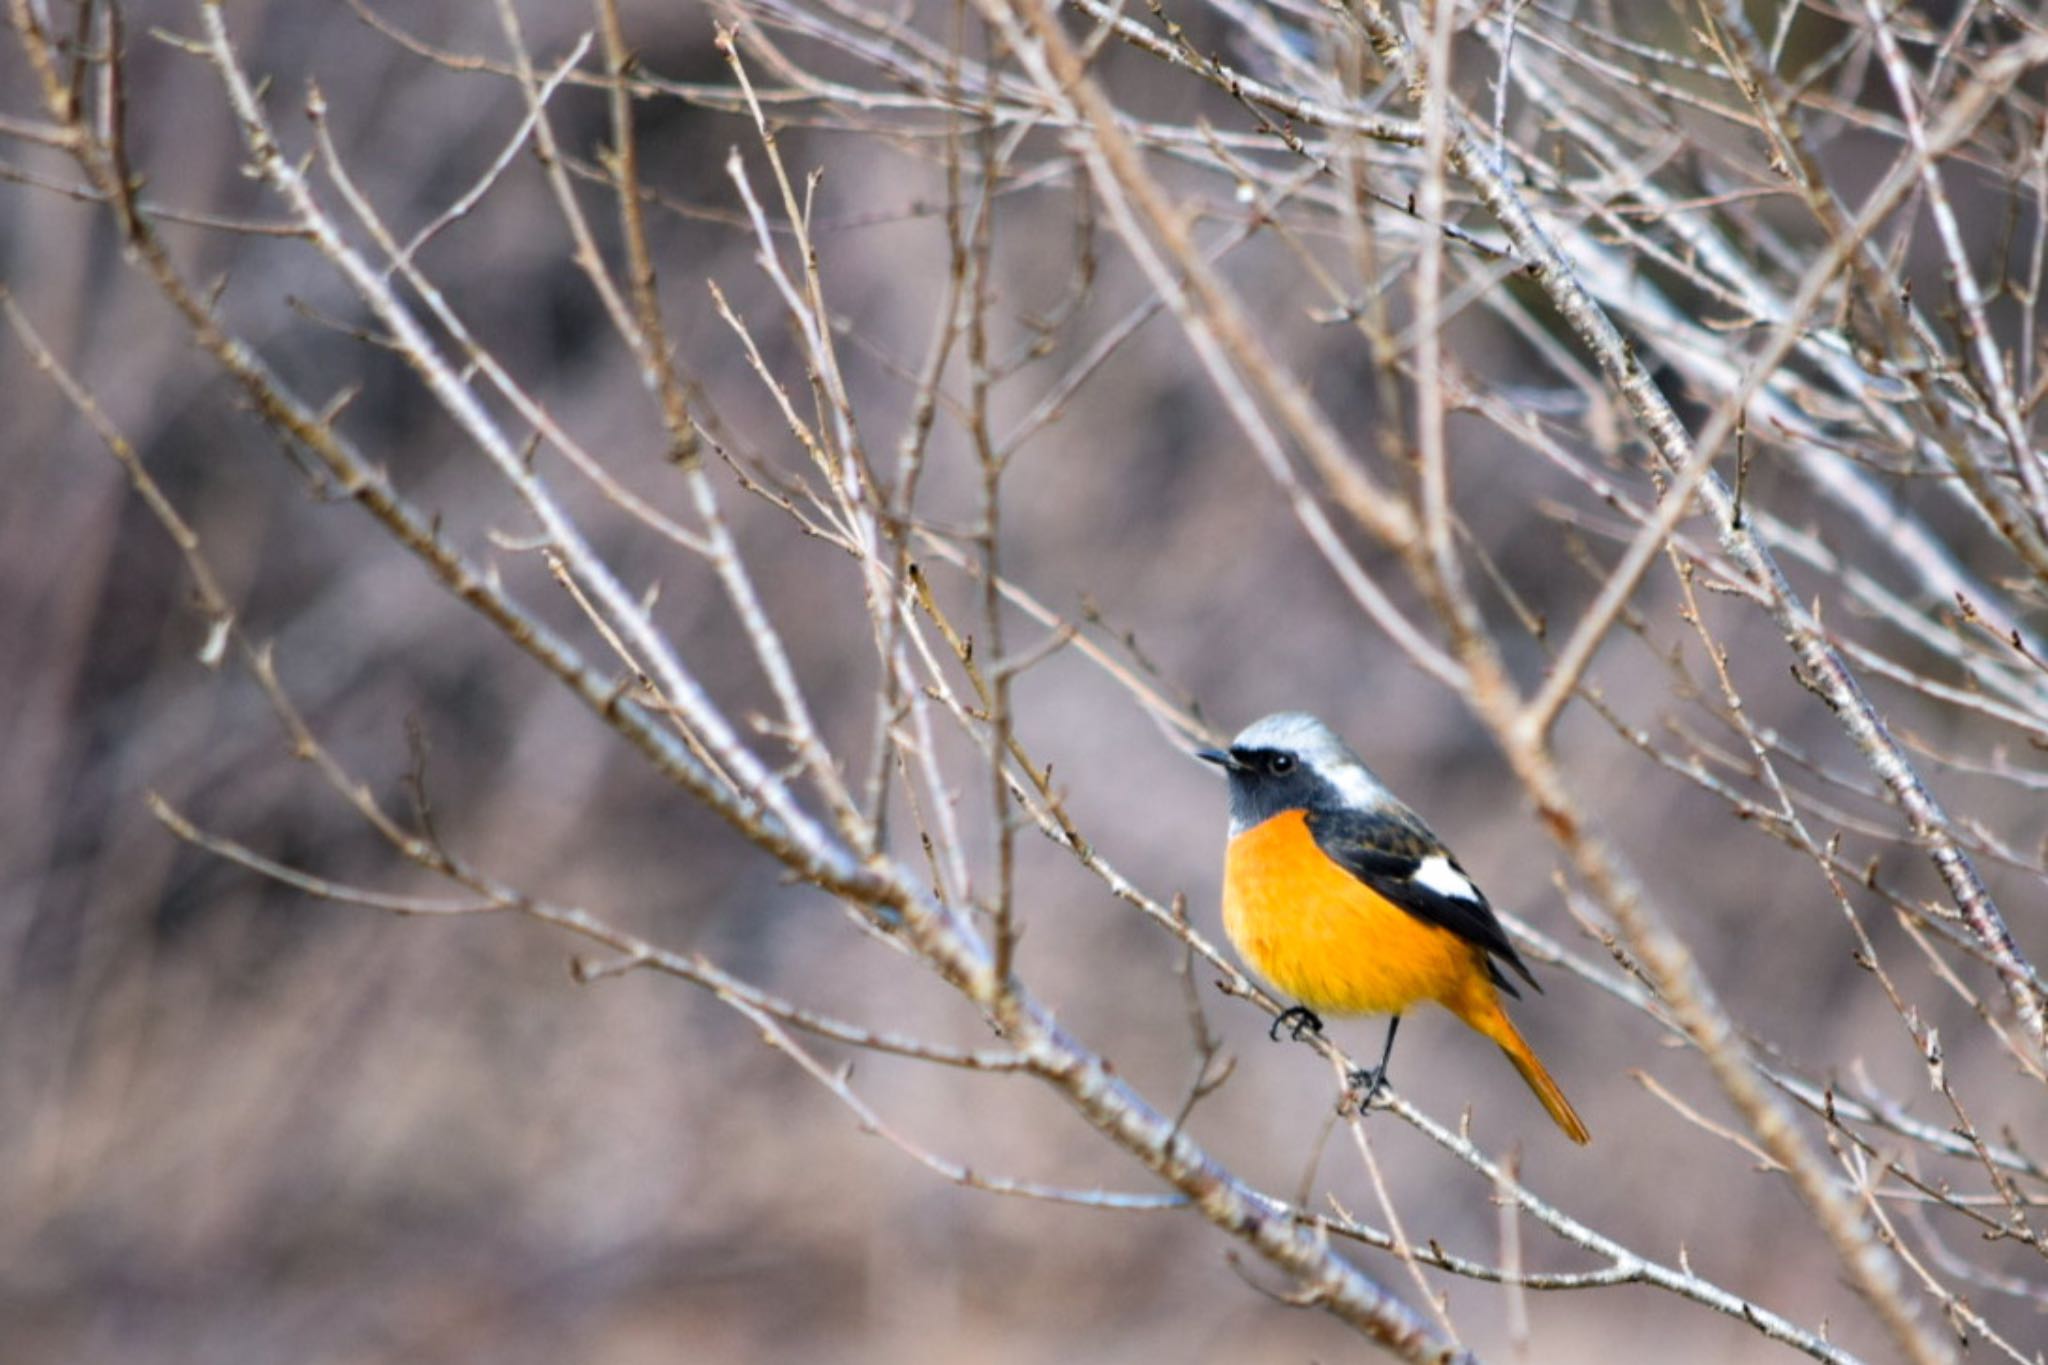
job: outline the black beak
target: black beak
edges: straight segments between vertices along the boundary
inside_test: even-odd
[[[1194,751],[1195,757],[1230,771],[1239,770],[1243,765],[1227,751],[1211,748],[1205,748]]]

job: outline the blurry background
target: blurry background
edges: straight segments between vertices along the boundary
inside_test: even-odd
[[[9,336],[0,342],[0,1356],[9,1361],[1268,1361],[1355,1358],[1367,1348],[1333,1322],[1255,1293],[1273,1280],[1192,1215],[1081,1210],[954,1188],[881,1141],[712,998],[649,972],[575,985],[572,942],[512,917],[401,921],[287,892],[175,842],[147,813],[147,791],[268,856],[346,881],[428,891],[299,764],[246,676],[205,667],[182,564],[88,429]],[[317,498],[136,272],[108,212],[65,193],[80,177],[57,150],[13,138],[0,191],[0,283],[101,400],[185,513],[321,737],[398,808],[416,724],[444,837],[497,876],[594,911],[819,1008],[968,1045],[986,1040],[971,1010],[671,789],[341,500]],[[1319,711],[1426,814],[1496,901],[1598,960],[1552,884],[1555,855],[1476,726],[1358,615],[1242,442],[1167,316],[1112,353],[1007,476],[1005,571],[1059,613],[1096,610],[1224,732],[1282,707]],[[1527,1180],[1592,1225],[1888,1358],[1787,1188],[1637,1084],[1644,1073],[1718,1123],[1728,1116],[1699,1064],[1614,999],[1553,968],[1517,1016],[1596,1133],[1590,1151],[1569,1150],[1492,1049],[1436,1014],[1411,1021],[1393,1074],[1406,1094],[1520,1159]],[[1920,1068],[1812,866],[1576,708],[1561,741],[1580,791],[1653,884],[1739,1020],[1798,1067],[1924,1096]],[[238,330],[316,402],[358,384],[344,424],[408,492],[568,631],[581,621],[530,555],[492,551],[487,535],[526,530],[508,497],[305,245],[276,234],[169,225],[165,233]],[[654,407],[578,271],[540,174],[527,156],[422,258],[472,326],[559,420],[653,500],[681,514]],[[510,81],[425,60],[333,3],[231,6],[231,24],[290,136],[309,81],[320,85],[354,177],[403,235],[438,213],[499,155],[523,113]],[[795,114],[781,144],[794,169],[824,166],[815,231],[870,445],[893,450],[945,282],[942,179],[929,144],[824,129]],[[749,123],[701,104],[656,97],[638,110],[669,321],[704,410],[736,451],[788,468],[800,457],[704,289],[718,281],[788,384],[802,374],[722,165],[735,145],[768,185]],[[1104,855],[1214,935],[1224,796],[1102,672],[1067,650],[1018,682],[1018,727]],[[1022,969],[1067,1025],[1167,1107],[1190,1079],[1179,949],[1033,833],[1024,835]],[[1030,1080],[962,1075],[861,1055],[862,1091],[906,1134],[981,1171],[1116,1189],[1153,1186]],[[998,351],[1070,296],[1080,241],[1098,258],[1082,308],[995,401],[1005,427],[1149,293],[1106,231],[1084,236],[1074,175],[1005,195],[996,228]],[[149,35],[194,27],[181,5],[135,4],[127,12],[135,157],[158,204],[275,223],[206,66]],[[864,753],[874,659],[853,577],[774,509],[734,492],[727,506],[828,732]],[[1191,1126],[1242,1177],[1291,1197],[1315,1158],[1333,1098],[1328,1070],[1196,976],[1238,1069]],[[1593,590],[1547,500],[1584,501],[1577,484],[1476,420],[1453,416],[1462,513],[1520,595],[1552,621],[1570,621]],[[1537,1361],[1791,1359],[1730,1320],[1645,1289],[1528,1297]],[[558,483],[712,688],[741,714],[759,686],[712,577],[565,476]],[[1288,248],[1261,236],[1227,256],[1227,273],[1361,450],[1383,416],[1357,334],[1315,321]],[[1502,1254],[1488,1189],[1388,1119],[1371,1129],[1409,1232],[1485,1260]],[[1830,763],[1849,752],[1759,614],[1715,603],[1759,721]],[[1931,989],[1886,916],[1872,918],[1994,1130],[2042,1116],[1953,995]],[[627,11],[645,69],[680,82],[729,83],[706,10],[641,4]],[[1622,711],[1650,727],[1689,704],[1654,651],[1618,641],[1598,677]],[[1112,43],[1101,58],[1107,87],[1151,118],[1231,110]],[[506,46],[487,5],[392,13],[437,48],[499,59]],[[1510,383],[1531,367],[1525,340],[1470,312],[1451,333],[1469,373]],[[1440,1280],[1474,1348],[1512,1358],[1509,1295],[1493,1286]],[[925,509],[935,523],[970,519],[977,471],[942,418]],[[1952,773],[1943,791],[2031,848],[2043,833],[2037,805]],[[602,92],[569,86],[552,106],[564,150],[592,158],[609,132]],[[2048,953],[2031,872],[1987,867],[2025,949]],[[528,39],[547,64],[592,22],[579,6],[527,5]],[[1340,1133],[1316,1186],[1374,1222],[1379,1206]],[[0,55],[0,116],[43,116],[13,44]],[[2041,1339],[2040,1303],[1987,1291],[1980,1306],[2022,1341]],[[1594,1259],[1525,1227],[1532,1268],[1587,1269]],[[1642,614],[1677,639],[1668,572],[1643,591]],[[1964,723],[1899,699],[1906,723],[1941,744]],[[1754,492],[1800,514],[1798,481],[1760,466]],[[1885,876],[1932,895],[1917,859],[1890,850]],[[1506,631],[1523,682],[1541,676],[1541,650]],[[1366,1268],[1412,1299],[1399,1263],[1360,1249]],[[615,218],[601,187],[584,188],[607,247]],[[1381,1025],[1347,1023],[1339,1037],[1370,1056]],[[971,603],[966,583],[935,564],[941,593]],[[985,851],[979,789],[960,808]]]

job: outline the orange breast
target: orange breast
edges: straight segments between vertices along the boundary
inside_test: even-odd
[[[1318,1012],[1351,1014],[1399,1012],[1426,1000],[1462,1003],[1477,988],[1492,997],[1481,952],[1469,942],[1405,912],[1364,885],[1321,852],[1307,826],[1305,812],[1297,810],[1277,815],[1231,839],[1226,857],[1224,919],[1227,934],[1244,960],[1276,990]]]

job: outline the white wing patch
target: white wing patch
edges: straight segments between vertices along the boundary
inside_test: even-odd
[[[1476,903],[1482,901],[1479,892],[1470,880],[1450,864],[1449,860],[1442,854],[1434,854],[1422,860],[1410,876],[1410,880],[1446,898]]]

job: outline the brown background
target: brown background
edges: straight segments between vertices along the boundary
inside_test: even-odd
[[[176,844],[143,808],[149,790],[264,853],[339,878],[425,891],[289,754],[251,684],[196,662],[202,632],[175,554],[97,443],[10,339],[0,339],[0,1289],[0,1354],[10,1361],[1272,1361],[1356,1358],[1367,1349],[1324,1316],[1288,1310],[1246,1287],[1222,1238],[1190,1215],[1085,1211],[952,1188],[874,1136],[712,998],[649,973],[578,987],[565,966],[578,945],[512,918],[400,921],[295,895]],[[409,720],[423,727],[444,834],[491,871],[846,1016],[975,1044],[972,1012],[667,788],[384,540],[356,507],[316,499],[123,259],[108,215],[43,189],[0,185],[0,276],[178,499],[317,730],[386,798],[399,801]],[[1007,569],[1042,600],[1072,613],[1085,594],[1225,730],[1282,706],[1322,712],[1432,820],[1498,902],[1599,958],[1552,888],[1553,853],[1475,725],[1359,618],[1246,451],[1169,320],[1154,320],[1102,370],[1009,475]],[[1570,1150],[1491,1050],[1437,1014],[1411,1022],[1394,1073],[1406,1094],[1521,1159],[1533,1187],[1650,1256],[1675,1259],[1882,1360],[1826,1248],[1784,1186],[1643,1090],[1637,1071],[1724,1119],[1703,1069],[1625,1006],[1555,969],[1517,1013],[1596,1133],[1591,1150]],[[1574,711],[1562,747],[1581,790],[1649,879],[1739,1019],[1800,1065],[1924,1093],[1902,1029],[1851,959],[1840,917],[1811,868]],[[431,273],[556,417],[672,511],[686,500],[660,466],[657,416],[568,255],[538,173],[523,159],[479,211],[426,253]],[[306,80],[321,82],[353,172],[407,231],[469,185],[517,125],[517,94],[498,77],[443,71],[312,0],[231,14],[251,65],[278,78],[271,105],[295,137]],[[360,382],[349,430],[482,556],[488,529],[523,530],[508,498],[396,362],[342,329],[360,314],[313,252],[281,239],[171,229],[188,267],[224,279],[226,315],[313,399]],[[1068,652],[1019,683],[1019,726],[1104,854],[1157,895],[1182,891],[1213,935],[1223,795],[1103,674]],[[908,399],[888,364],[918,361],[943,284],[938,175],[925,152],[801,129],[784,142],[793,166],[824,165],[819,238],[871,444],[892,450]],[[703,290],[717,279],[792,381],[796,362],[721,166],[735,144],[765,186],[757,145],[741,120],[663,100],[641,110],[649,181],[704,214],[657,217],[665,296],[685,363],[736,440],[781,466],[797,457]],[[1191,1067],[1174,945],[1033,835],[1025,837],[1023,971],[1067,1023],[1160,1104],[1175,1102]],[[1149,1181],[1028,1081],[953,1075],[864,1055],[856,1083],[907,1134],[982,1171],[1140,1191]],[[829,731],[862,753],[872,663],[853,578],[772,510],[734,494],[730,509]],[[162,203],[265,217],[210,72],[145,35],[192,21],[173,4],[130,11],[138,159]],[[1244,1178],[1291,1196],[1319,1140],[1332,1080],[1307,1051],[1267,1046],[1262,1016],[1209,990],[1239,1069],[1192,1126]],[[1524,595],[1567,620],[1591,595],[1539,501],[1573,494],[1550,468],[1466,419],[1454,422],[1463,512]],[[1737,1324],[1643,1288],[1530,1298],[1538,1361],[1788,1359]],[[702,566],[636,532],[558,471],[631,584],[661,581],[660,619],[716,692],[739,710],[761,695],[739,635]],[[1359,445],[1377,418],[1356,336],[1307,321],[1299,275],[1275,246],[1253,243],[1227,271]],[[1490,1191],[1393,1119],[1370,1127],[1409,1230],[1483,1259],[1499,1253]],[[1068,185],[1003,201],[998,318],[1052,307],[1072,270],[1073,191]],[[1841,760],[1840,734],[1757,619],[1716,603],[1760,719]],[[1105,232],[1097,293],[1053,357],[998,395],[1012,419],[1144,290]],[[649,68],[682,80],[723,80],[704,11],[642,9],[634,26]],[[1629,644],[1610,648],[1600,680],[1625,711],[1649,723],[1681,706],[1657,661]],[[1972,1093],[1995,1097],[2003,1072],[1951,996],[1920,988]],[[1515,1359],[1503,1292],[1458,1281],[1450,1304],[1475,1348]],[[1185,116],[1187,93],[1131,57],[1109,54],[1113,88],[1149,112]],[[966,520],[975,471],[942,421],[929,511]],[[485,6],[406,19],[457,51],[503,52]],[[1453,335],[1477,375],[1514,376],[1521,352],[1475,313]],[[1340,1133],[1320,1165],[1321,1188],[1377,1223],[1372,1190]],[[568,90],[555,109],[564,146],[588,153],[606,134],[601,98]],[[578,619],[529,556],[495,554],[508,579],[569,629]],[[531,5],[535,50],[556,59],[586,16]],[[1525,1227],[1532,1267],[1588,1268],[1592,1258]],[[13,50],[0,59],[0,108],[28,116],[31,87]],[[18,165],[67,185],[77,176],[56,154],[19,150]],[[1671,583],[1654,574],[1643,605],[1671,638]],[[1979,813],[2038,829],[2038,817],[1991,793]],[[1361,1250],[1363,1264],[1413,1298],[1397,1263]],[[2019,918],[2039,889],[1995,879]],[[1355,1022],[1338,1035],[1369,1054],[1379,1026]],[[1880,917],[1877,929],[1909,977],[1911,950]],[[1542,659],[1525,639],[1511,661],[1527,681]],[[961,811],[985,848],[978,789]],[[1800,496],[1760,470],[1760,494]]]

